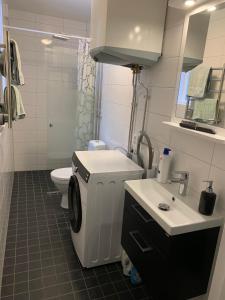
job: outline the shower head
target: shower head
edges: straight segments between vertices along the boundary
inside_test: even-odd
[[[70,40],[70,37],[66,35],[62,34],[55,34],[54,33],[53,38],[58,39],[63,41],[67,41]]]

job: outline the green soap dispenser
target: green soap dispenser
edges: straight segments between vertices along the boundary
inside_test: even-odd
[[[203,181],[208,183],[208,186],[206,190],[201,192],[201,194],[199,206],[199,212],[202,214],[207,215],[209,216],[213,214],[213,212],[215,204],[216,198],[216,194],[214,193],[212,185],[213,185],[213,181],[211,180],[207,181]]]

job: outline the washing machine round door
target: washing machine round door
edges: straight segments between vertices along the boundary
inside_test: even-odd
[[[77,178],[76,175],[72,175],[74,176],[71,176],[68,189],[68,196],[69,212],[70,224],[73,231],[73,232],[77,233],[80,231],[82,220],[82,210],[81,199],[79,183]]]

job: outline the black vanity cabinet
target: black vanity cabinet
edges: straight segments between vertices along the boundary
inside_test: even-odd
[[[158,224],[135,200],[127,191],[126,193],[125,200],[123,224],[122,237],[122,245],[134,265],[137,269],[146,285],[149,289],[150,294],[154,300],[183,300],[198,296],[206,293],[215,252],[220,227],[203,230],[177,235],[169,236]]]

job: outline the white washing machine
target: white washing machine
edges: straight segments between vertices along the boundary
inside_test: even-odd
[[[73,153],[73,174],[70,180],[68,194],[70,216],[71,234],[75,250],[83,267],[88,268],[121,260],[121,236],[123,212],[124,200],[124,181],[128,180],[141,179],[144,170],[117,150],[101,150],[99,151],[78,151]]]

